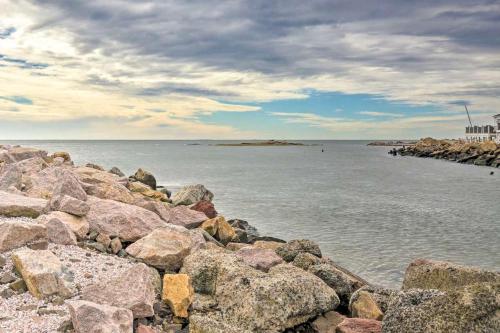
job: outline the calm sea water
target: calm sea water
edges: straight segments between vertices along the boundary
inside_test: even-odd
[[[260,147],[217,147],[213,141],[200,141],[198,146],[186,141],[26,141],[19,144],[39,147],[52,151],[68,151],[76,163],[94,162],[109,168],[116,165],[127,174],[132,174],[140,166],[154,173],[159,183],[174,190],[183,185],[201,183],[214,192],[216,209],[226,217],[247,220],[265,234],[289,240],[307,238],[318,241],[325,255],[372,282],[391,287],[399,287],[406,267],[411,260],[420,257],[446,260],[498,270],[500,265],[500,170],[458,164],[438,160],[388,156],[388,147],[367,147],[365,141],[321,141],[321,146]]]

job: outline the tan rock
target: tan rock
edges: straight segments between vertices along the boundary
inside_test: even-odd
[[[163,270],[174,272],[178,271],[182,265],[183,259],[191,253],[205,246],[205,241],[199,233],[191,229],[191,231],[179,226],[168,225],[155,230],[146,236],[140,239],[126,248],[126,252],[132,256],[141,259],[147,264]]]
[[[124,241],[135,241],[147,235],[155,229],[168,225],[158,215],[148,210],[135,206],[111,200],[104,200],[89,196],[87,202],[90,206],[90,210],[86,216],[90,225],[90,229],[109,235],[111,237],[118,237]]]
[[[96,241],[101,244],[105,246],[107,248],[109,247],[111,243],[111,239],[108,235],[101,233],[100,232],[96,238]]]
[[[134,318],[141,318],[150,317],[154,315],[153,305],[159,292],[161,283],[160,276],[156,270],[141,263],[134,266],[119,276],[114,277],[109,280],[97,283],[87,287],[82,292],[82,299],[101,304],[111,305],[132,310]]]
[[[215,218],[218,219],[217,224],[217,231],[215,235],[215,238],[221,242],[221,243],[226,244],[230,242],[235,236],[236,235],[235,231],[231,225],[226,221],[224,217],[220,216]]]
[[[51,155],[51,157],[55,159],[56,158],[63,158],[64,161],[67,162],[71,161],[70,153],[61,151],[62,152],[56,152]]]
[[[49,219],[44,219],[39,223],[43,223],[47,229],[48,240],[53,243],[67,245],[77,245],[77,240],[75,235],[69,226],[62,221],[58,217],[54,217]]]
[[[194,298],[194,290],[191,284],[190,277],[186,274],[165,274],[163,278],[163,285],[162,300],[168,304],[176,317],[188,318],[188,310]]]
[[[242,243],[235,243],[231,242],[227,244],[225,248],[228,250],[233,251],[237,251],[243,248],[247,247],[251,247],[251,245],[250,244]]]
[[[202,223],[200,227],[201,228],[206,231],[212,236],[215,236],[217,232],[218,224],[218,218],[211,218],[213,219],[209,219]]]
[[[67,269],[53,253],[48,250],[39,250],[35,251],[30,249],[22,249],[15,251],[12,255],[12,260],[17,270],[21,275],[32,295],[38,298],[44,298],[49,296],[56,295],[66,298],[70,297],[74,293],[74,288],[71,283],[71,274]]]
[[[426,259],[417,259],[410,264],[407,269],[405,275],[402,288],[403,290],[415,288],[422,289],[436,289],[444,291],[452,291],[460,287],[480,282],[500,282],[500,273],[488,271],[473,267],[463,266],[448,262],[428,260]]]
[[[268,249],[275,250],[279,247],[283,245],[284,244],[280,242],[270,241],[256,241],[252,246],[256,248]]]
[[[146,326],[142,324],[139,324],[137,328],[136,333],[156,333],[158,332],[151,327],[147,326]]]
[[[112,253],[117,254],[122,248],[122,244],[119,238],[115,237],[117,238],[113,238],[110,243],[110,246]]]
[[[311,323],[312,328],[318,333],[335,333],[337,326],[347,317],[335,311],[330,311],[322,315],[321,315]]]
[[[75,333],[133,333],[133,315],[131,310],[105,305],[100,305],[92,302],[79,300],[67,302]]]
[[[0,223],[0,252],[8,251],[17,248],[24,246],[31,243],[47,240],[47,228],[42,225],[32,223],[28,223],[16,221],[4,221]]]
[[[33,198],[28,197],[11,193],[0,191],[0,216],[15,217],[28,217],[35,218],[42,214],[46,211],[48,205],[48,201],[43,199]]]
[[[369,292],[365,291],[359,291],[356,301],[351,304],[350,305],[352,316],[353,317],[369,319],[382,320],[383,314],[377,303],[373,298]]]
[[[71,229],[78,239],[84,239],[89,231],[89,224],[86,218],[82,217],[75,216],[64,212],[57,211],[53,211],[47,214],[39,216],[37,219],[38,223],[45,224],[49,220],[53,218],[57,218],[65,224]]]

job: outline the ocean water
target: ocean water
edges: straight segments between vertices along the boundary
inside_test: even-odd
[[[389,147],[368,147],[365,141],[320,141],[321,146],[255,147],[227,147],[215,146],[215,141],[19,141],[19,144],[43,148],[51,151],[68,151],[78,165],[91,161],[109,168],[116,165],[127,174],[132,174],[140,166],[152,172],[159,183],[175,191],[182,185],[201,183],[214,192],[216,209],[227,218],[245,219],[257,227],[261,233],[289,240],[307,238],[319,243],[325,255],[371,282],[390,287],[399,287],[408,263],[418,257],[446,260],[497,270],[500,266],[500,171],[490,168],[464,165],[438,160],[409,157],[394,157],[387,154]]]

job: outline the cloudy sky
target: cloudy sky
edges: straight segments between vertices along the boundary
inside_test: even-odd
[[[459,137],[467,123],[462,103],[469,104],[474,123],[492,123],[491,115],[500,113],[500,2],[496,0],[347,1],[257,0],[248,1],[90,0],[0,0],[0,139],[239,139],[262,138],[305,139],[354,139],[417,138],[425,136]]]

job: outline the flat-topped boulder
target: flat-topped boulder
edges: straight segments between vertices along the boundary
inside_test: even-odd
[[[80,200],[68,195],[59,195],[57,196],[53,196],[50,202],[50,206],[51,210],[66,212],[67,213],[78,216],[83,216],[87,214],[91,207],[84,201]]]
[[[48,205],[48,201],[44,199],[34,198],[2,191],[0,191],[0,215],[11,217],[28,217],[35,218],[42,214],[46,211]]]
[[[68,213],[57,211],[52,211],[47,214],[41,215],[37,218],[37,222],[42,224],[46,224],[50,220],[55,218],[59,220],[63,223],[68,226],[78,239],[84,239],[89,231],[89,224],[86,218],[73,215]]]
[[[245,263],[254,268],[266,272],[268,272],[270,268],[275,266],[284,262],[282,258],[276,254],[273,250],[269,249],[264,249],[254,248],[250,246],[247,246],[242,248],[235,253],[238,257],[242,258]]]
[[[0,221],[0,252],[4,252],[36,242],[40,241],[47,240],[47,229],[45,226],[34,223],[29,223],[13,219],[12,221]]]
[[[43,150],[35,148],[16,146],[18,147],[13,147],[9,149],[8,148],[8,153],[13,159],[13,160],[17,162],[23,160],[35,157],[39,157],[44,159],[47,158],[47,152]]]
[[[102,305],[88,301],[76,300],[68,301],[67,303],[75,333],[133,333],[133,315],[131,310],[107,305]]]
[[[189,229],[195,228],[201,225],[207,218],[204,213],[189,209],[187,206],[178,206],[167,210],[168,216],[166,220],[170,223],[176,225],[182,226]]]
[[[166,227],[156,229],[146,236],[140,239],[126,248],[126,252],[132,256],[142,260],[147,264],[166,271],[175,272],[179,270],[185,257],[201,248],[205,246],[205,241],[202,235],[198,232],[194,230],[188,230],[183,227],[171,225],[164,226]]]
[[[85,288],[82,292],[82,299],[100,304],[110,305],[128,309],[132,311],[134,318],[139,318],[152,317],[154,313],[153,305],[160,291],[161,285],[160,276],[155,269],[141,263],[134,266],[123,273],[108,280],[91,285]]]
[[[123,203],[117,201],[101,199],[90,196],[87,201],[90,207],[90,209],[86,216],[88,222],[91,230],[106,234],[111,237],[118,237],[124,241],[135,241],[147,235],[155,229],[165,226],[166,222],[161,219],[158,215],[150,211],[140,207]]]
[[[64,298],[70,297],[74,292],[74,288],[71,275],[67,268],[63,266],[59,259],[49,250],[41,250],[21,249],[16,251],[12,255],[12,259],[17,270],[21,275],[28,289],[32,295],[38,298],[45,298],[53,295],[57,295]]]
[[[192,185],[186,186],[182,188],[172,197],[172,201],[174,205],[190,205],[195,204],[203,200],[208,201],[212,201],[213,197],[213,193],[211,192],[202,185],[198,184],[196,185]]]
[[[417,288],[422,289],[436,289],[446,291],[450,291],[463,286],[480,282],[500,282],[500,273],[488,271],[473,267],[458,265],[450,262],[436,261],[424,259],[418,259],[409,264],[405,274],[402,288],[405,289]]]

